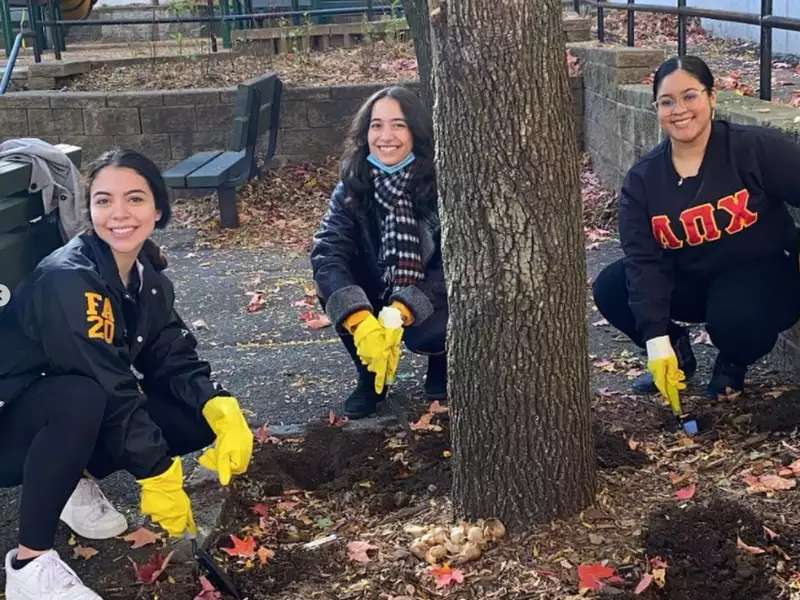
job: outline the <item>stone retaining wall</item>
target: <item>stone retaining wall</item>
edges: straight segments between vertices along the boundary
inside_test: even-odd
[[[18,137],[39,137],[53,143],[63,142],[82,146],[84,164],[112,146],[125,146],[143,151],[162,167],[167,167],[198,151],[226,148],[230,137],[235,88],[116,93],[38,91],[10,93],[0,97],[0,140]],[[276,158],[281,163],[312,160],[340,154],[348,125],[360,104],[383,85],[373,84],[310,88],[285,88]],[[581,79],[572,80],[575,100],[574,112],[579,133],[583,117]],[[417,82],[406,84],[416,88]]]

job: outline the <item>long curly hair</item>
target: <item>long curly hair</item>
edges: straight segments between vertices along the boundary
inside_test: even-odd
[[[413,91],[401,86],[390,86],[377,91],[365,101],[354,117],[345,140],[345,147],[341,161],[340,175],[349,199],[367,204],[368,209],[373,201],[373,186],[370,167],[366,159],[369,154],[368,133],[373,107],[376,102],[384,98],[392,98],[398,102],[411,132],[413,141],[413,149],[416,159],[412,165],[413,173],[412,185],[410,190],[417,214],[422,215],[437,211],[437,194],[434,164],[434,149],[432,119],[430,112],[425,105]]]

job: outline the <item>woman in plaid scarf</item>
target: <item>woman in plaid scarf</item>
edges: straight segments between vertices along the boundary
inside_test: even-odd
[[[358,385],[345,401],[344,414],[354,419],[371,415],[386,393],[385,383],[395,379],[401,337],[410,351],[429,356],[424,390],[428,399],[443,399],[446,395],[446,347],[447,301],[442,262],[435,173],[431,113],[411,90],[394,85],[376,92],[361,106],[350,127],[341,164],[341,181],[336,187],[313,244],[311,261],[320,300],[335,326],[358,371]],[[403,321],[401,333],[384,326],[393,318]],[[378,312],[391,317],[376,318]]]

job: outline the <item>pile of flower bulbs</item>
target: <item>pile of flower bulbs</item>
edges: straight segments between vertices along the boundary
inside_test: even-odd
[[[441,526],[429,526],[407,525],[404,530],[415,537],[410,547],[411,553],[418,558],[432,565],[444,562],[456,564],[472,561],[478,559],[491,543],[498,541],[506,535],[506,529],[502,522],[497,519],[480,520],[473,524],[463,522],[449,529]]]

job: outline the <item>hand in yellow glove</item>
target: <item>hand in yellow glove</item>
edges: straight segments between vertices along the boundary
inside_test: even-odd
[[[396,305],[400,302],[394,302],[391,306],[385,307],[379,312],[379,319],[385,330],[385,341],[384,350],[386,354],[387,367],[385,378],[385,383],[391,384],[395,381],[401,353],[401,343],[404,331],[403,326],[405,320],[403,317],[403,313]],[[376,393],[381,393],[384,386],[384,381],[380,381],[380,389],[378,378],[376,376],[375,387]]]
[[[176,457],[169,468],[162,474],[136,481],[141,487],[141,512],[156,522],[173,537],[181,537],[187,532],[196,536],[197,530],[193,516],[190,501],[183,488],[183,481],[182,464],[180,458]]]
[[[378,393],[383,389],[388,363],[388,354],[386,350],[385,328],[370,312],[356,327],[353,335],[357,353],[362,363],[367,366],[368,371],[375,373],[375,388]]]
[[[669,404],[676,415],[680,415],[682,411],[679,398],[679,391],[686,388],[684,372],[679,369],[677,358],[672,347],[668,336],[662,336],[647,341],[648,363],[648,369],[652,375],[655,385],[664,398]]]
[[[229,484],[232,475],[237,475],[246,472],[252,455],[254,437],[241,411],[237,400],[230,396],[220,396],[209,399],[202,410],[203,415],[217,437],[213,447],[208,449],[200,456],[199,461],[203,466],[218,472],[220,482],[223,486]]]

